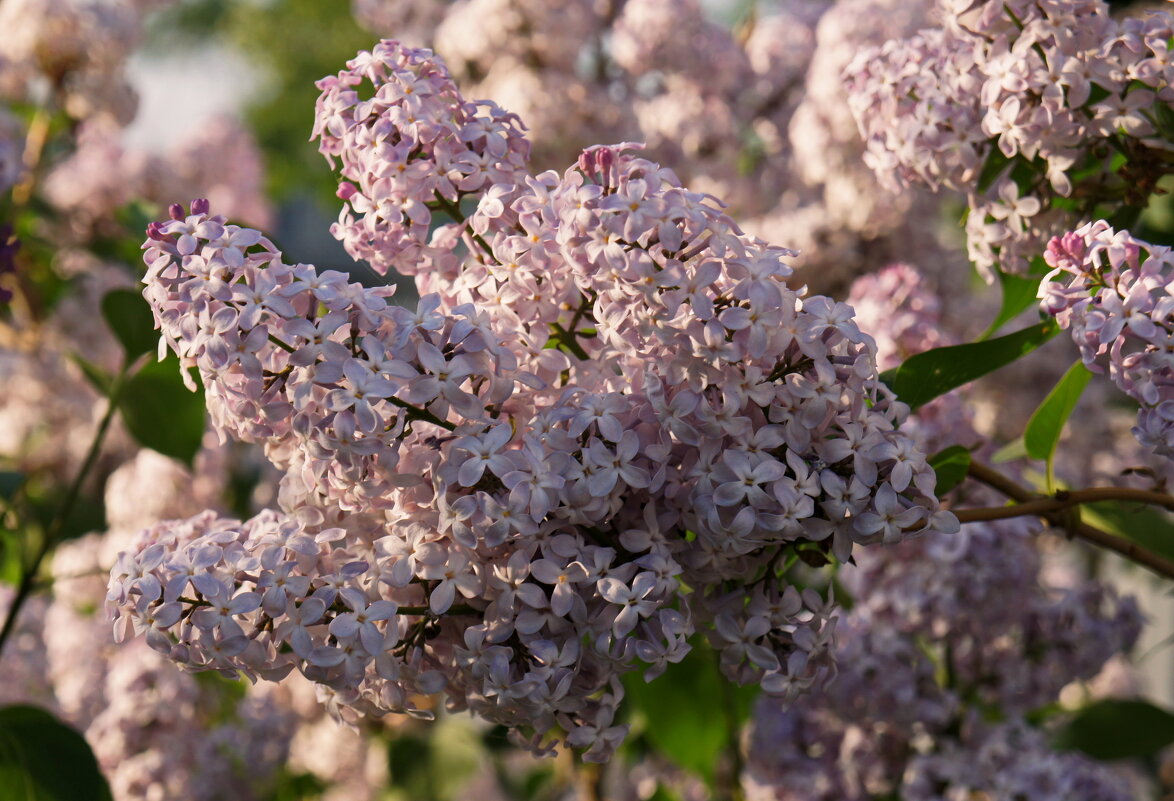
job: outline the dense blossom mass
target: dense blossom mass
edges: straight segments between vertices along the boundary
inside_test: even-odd
[[[342,159],[344,211],[335,235],[378,268],[414,269],[421,300],[415,310],[388,304],[388,288],[365,289],[342,274],[286,263],[260,232],[228,224],[200,200],[149,228],[146,289],[165,343],[201,375],[213,423],[223,437],[263,443],[270,459],[284,471],[278,511],[240,523],[210,513],[154,527],[115,565],[109,590],[121,633],[144,632],[153,647],[190,666],[278,678],[295,669],[332,690],[340,710],[426,712],[418,698],[443,691],[450,708],[465,708],[515,729],[537,751],[563,743],[604,760],[626,733],[613,719],[624,691],[618,676],[640,667],[649,681],[688,652],[692,633],[706,632],[728,677],[791,698],[827,674],[836,611],[831,602],[780,577],[788,556],[809,548],[847,560],[855,543],[897,541],[914,532],[957,529],[953,515],[938,511],[933,474],[921,452],[896,429],[906,411],[876,379],[874,343],[855,326],[849,306],[789,288],[788,251],[745,237],[712,198],[681,188],[671,172],[633,154],[637,146],[592,147],[565,174],[527,172],[520,123],[488,102],[464,102],[436,56],[386,40],[322,83],[317,130],[324,153]],[[452,220],[427,234],[433,213]]]
[[[1094,717],[1122,715],[1125,725],[1095,727],[1128,751],[1147,683],[1168,678],[1161,645],[1165,591],[1080,550],[1089,541],[1174,578],[1157,520],[1174,505],[1170,317],[1174,93],[1170,84],[1174,23],[1165,2],[1077,0],[404,0],[242,3],[222,14],[175,0],[0,0],[0,533],[0,774],[37,784],[38,765],[13,763],[10,745],[58,754],[32,731],[13,740],[8,722],[37,706],[83,737],[116,801],[303,798],[740,798],[768,801],[1113,801],[1170,794],[1174,779],[1160,752],[1105,764],[1075,751]],[[1062,327],[1071,334],[979,381],[907,409],[877,378],[885,370],[903,390],[934,364],[920,400],[963,376],[944,355],[992,352]],[[305,60],[345,60],[362,39],[352,23],[444,54],[383,41],[320,82],[312,139],[337,175],[305,168]],[[232,86],[252,122],[195,117],[234,60],[192,72],[192,59],[244,55],[272,80]],[[287,261],[262,231],[321,254],[311,230],[327,228],[360,264],[350,275]],[[1039,399],[1080,350],[1094,377],[1070,415]],[[148,227],[146,291],[167,365],[152,364],[151,312],[137,298],[139,230]],[[310,198],[337,193],[335,224],[306,225]],[[1052,323],[995,336],[1030,315],[1035,288]],[[530,759],[500,742],[503,729],[534,755],[579,751],[555,763]],[[153,135],[152,95],[168,97],[164,134]],[[1077,365],[1064,378],[1068,401],[1086,377]],[[1002,290],[974,285],[970,261]]]
[[[966,192],[970,209],[966,224],[970,259],[991,279],[995,270],[1023,274],[1051,237],[1094,215],[1099,204],[1142,206],[1160,178],[1170,171],[1169,144],[1173,65],[1169,58],[1171,16],[1161,12],[1117,22],[1101,0],[1055,3],[1021,0],[968,3],[942,1],[943,25],[860,52],[846,72],[851,105],[869,149],[864,159],[889,188],[913,181]]]

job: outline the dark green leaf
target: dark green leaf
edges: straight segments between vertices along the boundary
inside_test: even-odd
[[[984,192],[1004,170],[1009,165],[1010,161],[997,147],[992,147],[982,167],[978,181],[978,192]]]
[[[1064,426],[1093,374],[1078,360],[1065,373],[1029,419],[1024,434],[1024,443],[1027,454],[1032,458],[1051,461]]]
[[[119,397],[119,406],[128,429],[139,444],[190,464],[201,445],[204,429],[205,414],[203,392],[190,392],[183,383],[177,358],[172,355],[162,362],[150,362],[128,380]]]
[[[154,317],[149,305],[139,292],[131,289],[117,289],[109,292],[103,297],[101,305],[103,317],[123,347],[128,362],[141,355],[155,351],[159,341],[159,335],[154,329]]]
[[[112,383],[112,378],[105,370],[89,361],[75,352],[72,356],[73,361],[79,366],[88,382],[104,397],[108,397]]]
[[[1174,107],[1166,103],[1157,103],[1152,109],[1157,129],[1162,138],[1168,141],[1174,139]]]
[[[931,350],[912,356],[892,372],[887,372],[881,377],[896,393],[900,399],[914,409],[933,399],[1010,363],[1050,340],[1059,330],[1054,321],[1049,320],[994,339]]]
[[[1167,559],[1174,560],[1174,521],[1169,514],[1153,506],[1113,501],[1108,501],[1081,505],[1082,518],[1090,524],[1131,541]]]
[[[662,783],[658,783],[657,787],[654,793],[649,797],[648,801],[680,801],[680,797],[673,789]]]
[[[1055,742],[1056,748],[1082,751],[1098,759],[1109,760],[1151,755],[1174,742],[1174,714],[1146,702],[1133,700],[1101,700],[1081,710],[1071,722],[1058,732]]]
[[[461,796],[461,792],[487,756],[480,733],[465,720],[452,717],[446,717],[431,725],[424,736],[400,735],[388,743],[389,770],[396,797],[418,801],[453,801]]]
[[[1093,82],[1090,86],[1089,96],[1083,105],[1083,108],[1088,108],[1100,102],[1112,94],[1109,90],[1104,88],[1100,84]]]
[[[67,517],[61,522],[57,537],[59,541],[71,540],[96,531],[104,531],[107,527],[104,499],[100,491],[85,489]],[[63,487],[51,487],[47,492],[30,497],[26,496],[28,510],[43,530],[48,529],[59,514],[66,494]]]
[[[396,788],[405,791],[407,796],[422,801],[430,801],[436,797],[429,783],[431,745],[427,738],[406,734],[401,734],[388,743],[388,765],[391,783]]]
[[[1032,268],[1028,276],[1019,276],[1002,272],[998,273],[1002,294],[1002,304],[998,315],[985,332],[979,337],[980,341],[985,340],[994,334],[1004,325],[1037,302],[1037,293],[1043,273],[1047,270],[1042,258],[1038,257],[1032,261]],[[1045,269],[1039,270],[1042,265]]]
[[[10,706],[0,710],[0,801],[110,801],[111,794],[90,747],[78,732],[60,722],[46,711],[30,706]]]
[[[11,500],[24,483],[26,476],[22,473],[15,471],[0,470],[0,501],[6,502]]]
[[[955,445],[942,450],[930,458],[929,463],[936,473],[937,479],[936,492],[939,497],[943,496],[965,479],[971,462],[971,452],[963,446]]]
[[[1111,209],[1106,209],[1107,213],[1102,215],[1116,230],[1120,230],[1128,228],[1133,228],[1145,210],[1143,206],[1121,204]]]
[[[537,797],[539,792],[552,783],[553,777],[553,770],[546,767],[539,767],[527,773],[523,779],[521,785],[521,791],[518,796],[523,799],[533,799]]]
[[[285,768],[278,775],[268,792],[264,797],[265,801],[307,801],[321,797],[327,788],[326,784],[316,776],[310,773],[294,773]]]
[[[215,671],[200,671],[192,674],[197,685],[203,691],[200,703],[201,708],[207,711],[210,721],[214,724],[231,723],[238,718],[240,705],[246,694],[248,685],[245,681],[231,678]]]
[[[645,735],[655,748],[680,766],[712,782],[718,759],[733,737],[730,726],[735,733],[747,718],[757,693],[754,688],[733,686],[720,672],[715,653],[703,642],[694,639],[693,650],[678,664],[670,664],[664,674],[649,683],[645,682],[640,671],[625,675],[626,701],[633,715],[645,720]]]

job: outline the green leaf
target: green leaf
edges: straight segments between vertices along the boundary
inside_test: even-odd
[[[432,790],[441,801],[452,801],[462,797],[462,792],[473,775],[481,766],[486,755],[478,729],[466,718],[446,717],[431,725],[432,755]]]
[[[184,387],[177,358],[173,354],[162,362],[150,362],[131,377],[124,386],[118,401],[125,422],[132,435],[139,444],[190,464],[201,446],[205,420],[204,400],[202,391],[193,392]]]
[[[965,479],[968,472],[971,460],[971,452],[963,446],[955,445],[942,450],[931,457],[929,463],[936,473],[937,479],[936,493],[940,497],[944,495],[959,484]]]
[[[1054,321],[1049,320],[1000,337],[984,341],[935,349],[914,355],[893,371],[888,371],[881,377],[896,393],[900,399],[914,409],[937,397],[1006,365],[1037,348],[1055,336],[1059,329]]]
[[[1027,452],[1022,436],[1005,445],[994,453],[991,458],[992,464],[1001,464],[1023,458],[1027,458]]]
[[[1002,292],[1002,304],[999,313],[985,332],[979,337],[979,341],[987,340],[1005,324],[1036,303],[1038,290],[1044,270],[1039,270],[1040,265],[1046,266],[1041,257],[1032,260],[1032,268],[1028,276],[1019,276],[999,271],[998,276]]]
[[[681,801],[680,797],[674,790],[663,783],[658,783],[655,792],[649,797],[648,801]]]
[[[412,801],[453,801],[460,798],[469,780],[482,765],[488,755],[481,741],[481,733],[465,718],[443,717],[429,727],[425,736],[400,735],[388,742],[388,758],[394,797]]]
[[[7,502],[11,500],[23,485],[26,479],[25,474],[15,471],[0,470],[0,501]]]
[[[101,493],[87,488],[82,493],[67,517],[61,522],[57,537],[59,542],[74,539],[96,531],[106,531],[107,523],[104,499]],[[26,496],[26,506],[30,514],[30,519],[37,521],[42,530],[46,530],[58,516],[65,498],[65,489],[57,486],[47,488],[46,492]]]
[[[117,289],[109,292],[102,299],[101,308],[104,319],[122,346],[128,362],[141,355],[155,351],[159,341],[159,335],[155,330],[154,317],[149,305],[139,292],[131,289]]]
[[[1169,514],[1153,506],[1115,501],[1081,504],[1082,519],[1090,524],[1135,543],[1156,554],[1174,561],[1174,521]]]
[[[1046,460],[1049,488],[1053,482],[1053,461],[1056,447],[1066,422],[1093,374],[1078,360],[1067,370],[1028,421],[1023,438],[1026,453],[1032,458]]]
[[[736,732],[747,718],[757,693],[755,688],[733,686],[720,672],[714,651],[700,640],[693,640],[693,650],[678,664],[670,664],[664,674],[649,683],[644,682],[641,671],[625,675],[626,701],[634,716],[642,717],[646,723],[644,734],[654,747],[681,767],[697,774],[712,783],[717,762],[723,751],[731,742],[731,724]]]
[[[433,801],[436,797],[430,785],[430,773],[429,768],[431,748],[427,738],[403,733],[393,739],[388,745],[388,766],[392,785],[398,790],[404,791],[405,797],[417,799],[421,801]]]
[[[286,767],[281,770],[264,797],[265,801],[307,801],[321,797],[327,788],[326,784],[314,774],[308,773],[295,773]]]
[[[110,801],[111,794],[90,747],[78,732],[60,722],[46,711],[30,706],[10,706],[0,710],[0,801]]]
[[[212,724],[232,723],[237,719],[241,702],[245,699],[248,685],[243,680],[231,678],[216,671],[198,671],[192,674],[196,684],[202,691],[200,702],[201,709],[207,711],[209,719]]]
[[[19,585],[23,571],[23,541],[18,532],[4,527],[0,527],[0,584],[4,584],[14,587]]]
[[[1101,700],[1080,711],[1072,721],[1057,733],[1054,743],[1058,749],[1079,750],[1099,759],[1110,760],[1151,755],[1174,742],[1174,714],[1146,702],[1134,700]]]
[[[78,365],[87,381],[104,397],[108,397],[113,381],[112,377],[102,368],[94,364],[75,352],[70,358]]]

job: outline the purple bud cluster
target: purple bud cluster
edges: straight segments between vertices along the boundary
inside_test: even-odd
[[[1040,285],[1042,311],[1054,316],[1063,328],[1069,329],[1087,367],[1095,372],[1104,372],[1097,359],[1108,353],[1109,375],[1116,385],[1141,405],[1133,433],[1142,445],[1167,458],[1174,457],[1174,299],[1174,255],[1170,248],[1138,240],[1127,231],[1116,232],[1104,221],[1097,221],[1051,240],[1043,257],[1052,270]]]
[[[120,634],[143,633],[151,646],[188,666],[278,679],[295,669],[331,691],[340,710],[425,714],[418,697],[443,692],[448,704],[510,727],[535,752],[563,744],[605,760],[627,731],[614,720],[624,692],[619,676],[640,667],[649,681],[685,655],[695,632],[709,637],[729,678],[789,699],[828,674],[836,608],[816,593],[790,585],[780,568],[801,546],[848,560],[856,543],[899,540],[915,532],[958,529],[953,515],[938,510],[932,469],[897,427],[907,411],[877,382],[873,341],[854,324],[850,307],[788,288],[790,252],[744,236],[712,197],[684,190],[671,173],[622,146],[589,148],[565,174],[513,172],[449,191],[423,182],[454,219],[441,238],[461,242],[423,268],[429,256],[411,256],[421,300],[415,311],[387,304],[387,289],[366,289],[337,273],[287,264],[259,232],[230,225],[200,201],[148,229],[146,289],[165,343],[202,377],[213,422],[222,436],[264,443],[269,458],[283,470],[280,507],[243,523],[207,514],[150,528],[112,571],[110,595]],[[337,112],[340,84],[325,82],[317,130],[349,167],[406,142],[414,151],[405,168],[475,156],[509,159],[515,127],[452,122],[454,110],[474,108],[438,83],[444,67],[429,53],[386,42],[351,65],[386,77],[394,62],[418,80],[383,81],[377,114]],[[368,241],[391,265],[408,254],[393,237]],[[367,198],[376,184],[352,173]]]
[[[944,26],[863,51],[845,73],[852,109],[869,148],[865,160],[891,189],[915,182],[967,192],[970,209],[966,223],[970,258],[992,280],[994,268],[1021,274],[1049,237],[1066,229],[1080,216],[1090,216],[1092,201],[1132,202],[1147,195],[1166,168],[1159,154],[1168,148],[1156,108],[1174,102],[1174,65],[1169,56],[1172,16],[1156,12],[1117,23],[1100,0],[1048,3],[1031,0],[942,3]],[[1107,141],[1128,154],[1128,166],[1120,173],[1103,151]]]

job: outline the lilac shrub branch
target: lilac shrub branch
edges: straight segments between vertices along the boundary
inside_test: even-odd
[[[1174,497],[1167,494],[1131,488],[1101,487],[1059,492],[1053,498],[1042,498],[1036,493],[996,470],[979,462],[972,461],[969,467],[969,476],[1017,502],[1013,505],[986,509],[963,509],[954,511],[961,523],[1030,516],[1043,518],[1056,527],[1064,530],[1070,535],[1119,554],[1166,578],[1174,579],[1174,562],[1131,542],[1071,517],[1070,511],[1082,503],[1113,500],[1151,504],[1174,510]]]

